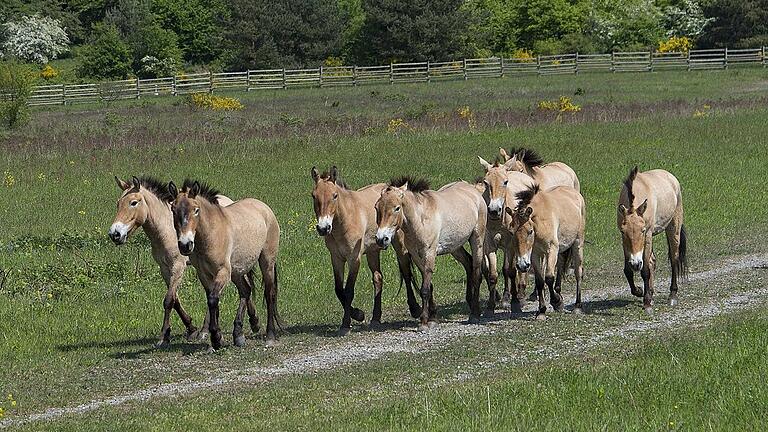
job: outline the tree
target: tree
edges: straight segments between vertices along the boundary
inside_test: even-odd
[[[80,52],[80,64],[78,68],[78,75],[82,77],[88,77],[104,79],[121,79],[131,75],[133,58],[131,51],[114,25],[99,24],[94,27],[91,40]]]
[[[23,17],[17,21],[9,22],[3,25],[6,38],[2,46],[4,55],[15,57],[28,62],[34,62],[42,65],[68,51],[69,39],[66,33],[57,20],[37,15]]]
[[[431,61],[462,57],[468,52],[464,37],[470,24],[471,16],[467,10],[462,8],[463,0],[364,0],[363,5],[366,16],[355,51],[358,63],[378,64],[394,61]]]
[[[702,9],[697,0],[684,0],[678,5],[671,5],[664,8],[664,24],[667,31],[666,37],[687,37],[691,39],[695,39],[703,33],[706,26],[711,23],[715,19],[705,17]]]
[[[282,67],[307,67],[320,64],[322,60],[330,56],[338,56],[342,48],[342,36],[344,29],[337,3],[325,0],[234,0],[230,2],[231,17],[228,25],[227,38],[230,52],[229,67],[235,69]]]
[[[714,18],[713,22],[706,28],[699,41],[699,45],[703,48],[725,47],[738,48],[751,48],[768,45],[768,0],[707,0],[702,2],[702,7],[705,16]]]
[[[11,129],[17,128],[25,123],[28,118],[29,112],[27,102],[33,88],[36,75],[28,65],[21,64],[13,60],[0,63],[0,92],[3,96],[0,99],[0,122],[2,126]]]
[[[590,30],[600,42],[602,51],[647,49],[655,44],[664,37],[665,33],[663,25],[663,14],[660,8],[651,0],[595,0],[590,15]]]
[[[583,32],[584,20],[583,4],[566,0],[532,0],[518,3],[516,10],[515,28],[517,26],[517,47],[533,48],[536,42],[558,40],[566,35]]]
[[[223,24],[226,20],[229,12],[223,0],[154,0],[152,9],[157,17],[157,22],[165,29],[173,31],[178,37],[179,46],[182,50],[184,59],[193,63],[203,63],[212,61],[221,55],[223,48]]]

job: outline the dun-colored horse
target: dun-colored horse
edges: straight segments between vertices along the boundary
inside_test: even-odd
[[[355,284],[362,256],[365,255],[372,275],[374,290],[373,315],[369,325],[376,327],[381,323],[381,299],[383,280],[380,264],[380,248],[376,243],[375,233],[377,228],[375,205],[387,185],[382,183],[370,185],[357,190],[349,190],[338,174],[338,169],[334,166],[330,171],[320,174],[314,166],[310,172],[314,183],[312,195],[315,214],[317,218],[316,228],[319,235],[324,237],[326,245],[330,253],[334,276],[335,292],[343,308],[344,312],[339,333],[343,335],[348,333],[351,327],[351,319],[362,322],[365,318],[363,311],[352,306]],[[416,299],[413,291],[409,257],[402,244],[402,234],[398,233],[393,240],[401,275],[407,287],[408,304],[411,315],[416,318],[420,315],[421,308]],[[345,285],[344,280],[345,268],[348,264],[349,270]]]
[[[511,170],[522,172],[527,174],[535,180],[542,190],[546,190],[556,186],[569,186],[580,192],[580,183],[574,170],[567,165],[561,162],[553,162],[545,163],[543,159],[538,153],[533,150],[525,148],[518,149],[514,148],[508,152],[504,149],[500,147],[500,156],[506,161],[504,166],[508,166]]]
[[[392,242],[398,230],[402,230],[406,247],[413,261],[422,273],[422,283],[421,290],[422,306],[419,329],[423,331],[435,325],[436,308],[433,297],[432,278],[437,255],[450,254],[465,267],[467,278],[467,290],[466,297],[470,310],[470,322],[480,317],[479,294],[487,213],[487,207],[480,191],[473,185],[466,182],[457,182],[449,184],[436,191],[429,190],[428,182],[414,180],[407,177],[393,181],[382,192],[376,204],[377,224],[376,240],[380,247],[386,247]],[[471,247],[471,254],[464,249],[464,244],[468,241]]]
[[[643,298],[644,309],[651,314],[654,295],[653,276],[656,266],[656,259],[653,250],[653,236],[665,231],[672,274],[669,298],[669,304],[673,306],[678,303],[678,279],[685,276],[687,272],[687,235],[683,222],[683,209],[681,189],[679,182],[674,176],[665,170],[657,169],[639,173],[635,166],[625,180],[620,194],[617,215],[617,224],[621,234],[625,261],[624,272],[633,295]],[[644,285],[642,293],[635,285],[633,274],[640,270]]]
[[[545,283],[549,289],[551,304],[556,311],[563,311],[563,301],[560,294],[562,278],[569,267],[573,267],[576,280],[576,296],[574,312],[581,313],[581,284],[583,272],[583,252],[586,215],[585,201],[577,190],[566,186],[559,186],[542,192],[537,184],[517,194],[519,202],[515,211],[507,206],[506,211],[511,216],[509,229],[515,234],[513,244],[516,249],[516,266],[519,271],[526,272],[533,266],[539,305],[537,318],[541,319],[545,318],[546,307],[543,288]]]
[[[264,296],[267,307],[266,341],[269,346],[276,340],[277,308],[277,258],[280,230],[276,217],[270,208],[259,200],[248,198],[236,202],[226,207],[220,206],[216,200],[217,192],[206,185],[195,181],[186,180],[180,191],[172,181],[167,188],[175,198],[172,204],[173,220],[181,254],[189,257],[206,292],[208,304],[210,337],[212,349],[220,349],[222,338],[219,321],[219,300],[221,292],[230,280],[238,287],[240,301],[233,327],[234,344],[241,347],[246,343],[243,334],[243,313],[247,309],[252,329],[258,332],[258,319],[250,296],[254,288],[253,267],[258,263],[261,270],[264,287]]]
[[[504,252],[504,258],[502,272],[504,279],[504,291],[502,299],[502,308],[521,311],[521,302],[525,301],[525,284],[527,275],[523,273],[518,273],[512,263],[514,257],[508,252],[513,251],[510,247],[511,233],[507,229],[509,216],[503,211],[506,206],[515,208],[517,204],[516,194],[532,185],[533,181],[528,175],[521,172],[512,170],[512,161],[502,164],[497,160],[492,164],[479,157],[480,162],[486,171],[482,180],[485,186],[485,197],[488,204],[488,220],[484,250],[488,258],[488,273],[489,297],[486,309],[490,311],[494,310],[497,297],[496,289],[497,275],[496,251],[501,247]]]
[[[123,193],[117,202],[117,213],[108,233],[110,239],[118,246],[124,244],[130,235],[140,227],[144,229],[150,241],[152,256],[159,266],[167,288],[166,294],[163,302],[164,316],[159,340],[155,346],[164,347],[170,343],[171,328],[170,323],[171,310],[176,310],[186,329],[186,336],[191,339],[199,335],[197,328],[192,324],[192,320],[183,307],[177,295],[177,291],[187,265],[188,259],[180,254],[174,229],[170,203],[174,197],[170,195],[166,184],[150,177],[133,177],[129,183],[115,177],[116,183]],[[219,194],[217,198],[219,204],[225,206],[233,202],[228,198]],[[207,316],[201,332],[206,335],[208,322]]]

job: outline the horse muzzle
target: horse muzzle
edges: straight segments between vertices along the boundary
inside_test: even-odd
[[[516,267],[519,272],[525,273],[529,271],[531,267],[531,263],[530,260],[529,260],[524,257],[521,257],[517,259],[516,263]]]
[[[119,245],[123,245],[126,241],[127,240],[127,236],[120,232],[111,230],[108,234],[109,238],[111,239],[113,243],[119,246]]]
[[[326,225],[322,226],[318,224],[316,227],[317,233],[321,236],[325,236],[331,233],[332,227],[331,225]]]
[[[488,218],[492,220],[500,220],[502,215],[502,211],[499,209],[493,209],[489,208],[488,211]]]
[[[635,254],[632,255],[629,260],[629,264],[631,269],[636,272],[642,270],[643,266],[643,262],[642,251],[641,253]]]
[[[179,241],[178,243],[178,247],[181,254],[185,256],[189,256],[193,252],[195,244],[194,241],[184,242]]]
[[[391,244],[391,240],[389,237],[385,236],[381,237],[377,236],[376,241],[377,245],[383,249],[385,249]]]

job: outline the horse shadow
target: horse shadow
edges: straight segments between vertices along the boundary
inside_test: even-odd
[[[99,342],[97,341],[55,345],[57,350],[63,352],[72,352],[87,349],[100,349],[142,347],[136,350],[123,350],[107,355],[111,358],[118,359],[135,359],[147,354],[159,351],[172,352],[177,352],[183,355],[189,355],[204,350],[208,348],[208,344],[204,342],[197,342],[187,341],[183,338],[180,338],[166,347],[158,348],[154,346],[156,339],[147,337],[141,338],[118,340],[107,342]]]
[[[606,316],[611,316],[615,314],[611,312],[614,309],[622,309],[634,303],[635,300],[623,298],[613,298],[587,302],[585,302],[583,308],[585,313],[588,314]]]

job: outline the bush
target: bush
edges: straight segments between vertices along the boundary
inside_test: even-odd
[[[690,39],[686,37],[677,37],[673,36],[667,40],[660,41],[658,45],[657,52],[663,53],[668,52],[688,52],[693,46],[693,45]]]
[[[120,79],[125,78],[131,73],[132,55],[130,49],[123,41],[115,25],[99,25],[95,26],[91,42],[83,48],[80,54],[81,61],[77,71],[79,76],[106,79]]]
[[[18,21],[5,23],[3,26],[6,39],[2,46],[5,55],[19,58],[28,62],[34,62],[42,65],[68,51],[69,39],[66,33],[57,20],[47,17],[41,17],[37,15],[23,17]]]
[[[59,74],[57,70],[53,68],[50,64],[46,64],[46,66],[41,70],[40,75],[43,79],[48,80],[54,79],[55,78],[59,76]]]
[[[0,122],[4,128],[13,129],[23,125],[28,119],[29,115],[29,111],[27,103],[35,82],[36,74],[29,66],[13,61],[7,61],[0,64],[0,92],[3,96],[0,99]]]
[[[133,66],[142,78],[152,78],[160,76],[166,76],[175,74],[181,63],[182,53],[178,46],[178,36],[172,31],[163,29],[157,23],[152,23],[133,33],[129,39],[133,52]]]
[[[217,111],[232,111],[241,110],[245,107],[238,99],[229,97],[223,97],[217,96],[207,93],[193,93],[187,97],[186,103],[193,108]]]

